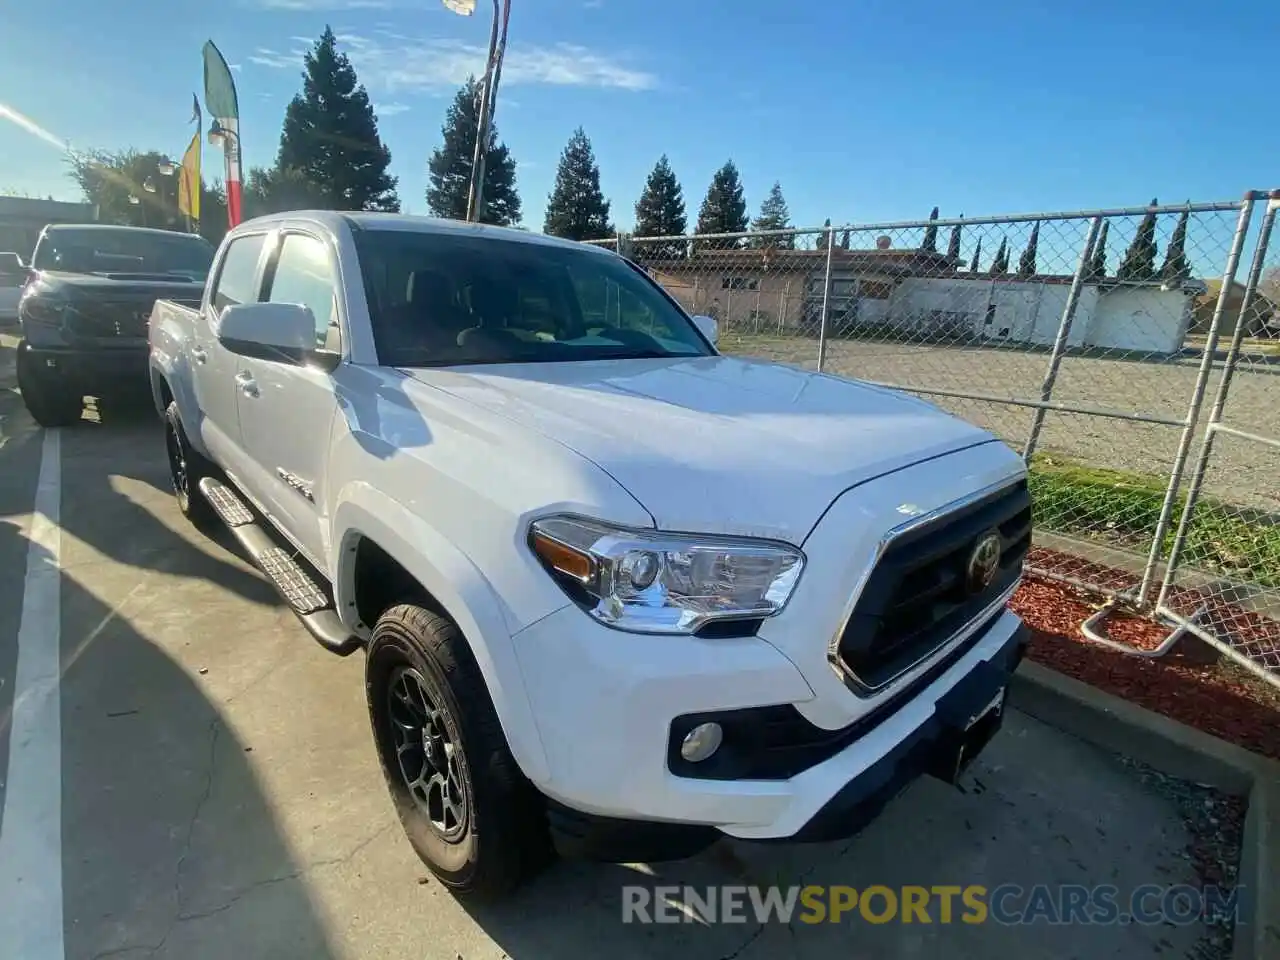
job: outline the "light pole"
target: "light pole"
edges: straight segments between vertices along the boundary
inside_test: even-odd
[[[496,108],[496,95],[506,43],[510,10],[510,0],[493,0],[493,18],[491,26],[488,56],[482,87],[477,123],[477,127],[467,211],[467,221],[479,222],[483,208],[483,193],[487,144],[492,116]],[[462,16],[470,16],[474,11],[477,0],[441,0],[445,7]]]

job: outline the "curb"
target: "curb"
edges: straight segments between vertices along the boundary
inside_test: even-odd
[[[1024,713],[1094,745],[1148,765],[1168,775],[1206,785],[1247,798],[1237,885],[1247,893],[1241,898],[1241,914],[1236,926],[1232,960],[1263,960],[1280,956],[1280,764],[1032,662],[1024,660],[1010,684],[1010,704]]]

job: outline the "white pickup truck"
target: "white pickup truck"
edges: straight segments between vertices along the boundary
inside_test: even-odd
[[[199,310],[160,300],[150,323],[151,375],[180,508],[195,522],[226,524],[319,643],[341,655],[365,649],[368,711],[387,783],[408,837],[426,864],[454,891],[503,894],[554,852],[625,862],[686,857],[720,838],[816,840],[852,835],[919,774],[953,779],[1000,725],[1008,679],[1023,655],[1026,629],[1007,608],[1032,537],[1024,464],[993,436],[910,396],[828,375],[718,354],[714,320],[689,316],[642,268],[609,251],[517,231],[398,215],[301,212],[250,221],[233,230],[219,248]]]

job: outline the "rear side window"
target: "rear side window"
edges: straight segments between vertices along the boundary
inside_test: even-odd
[[[265,240],[264,233],[237,238],[231,242],[222,263],[216,286],[212,292],[212,303],[215,309],[220,311],[231,305],[258,300],[257,277],[257,267]]]

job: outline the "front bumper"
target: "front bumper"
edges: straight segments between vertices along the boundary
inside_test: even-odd
[[[720,835],[759,840],[827,839],[855,832],[914,777],[946,768],[958,749],[966,719],[1004,687],[1021,657],[1026,630],[1015,615],[1005,610],[983,626],[943,662],[861,724],[856,736],[832,755],[784,779],[701,779],[673,774],[667,747],[673,720],[692,713],[751,709],[767,704],[805,704],[814,693],[792,662],[760,638],[701,640],[697,638],[640,636],[608,630],[568,607],[519,632],[513,639],[551,770],[548,780],[536,784],[549,799],[552,828],[564,853],[610,860],[652,860],[688,856]],[[984,744],[970,742],[970,757]]]
[[[84,394],[95,396],[115,393],[131,389],[145,390],[148,386],[148,349],[145,341],[139,346],[100,348],[56,347],[34,346],[24,341],[19,348],[28,355],[23,360],[42,376],[53,377]]]

